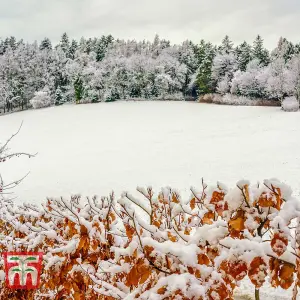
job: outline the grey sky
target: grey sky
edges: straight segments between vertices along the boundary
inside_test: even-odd
[[[300,42],[300,0],[294,0],[173,0],[0,0],[0,37],[13,35],[26,41],[40,40],[47,35],[53,42],[57,42],[65,31],[73,38],[101,36],[103,34],[111,34],[117,38],[153,39],[156,33],[165,38],[169,39],[173,42],[180,42],[186,39],[190,39],[197,42],[202,38],[218,44],[227,33],[236,44],[245,40],[252,42],[258,33],[262,35],[268,48],[274,48],[280,36],[284,36],[294,42]]]

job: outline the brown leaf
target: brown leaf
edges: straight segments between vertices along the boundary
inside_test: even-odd
[[[198,254],[198,264],[203,265],[204,265],[208,266],[210,263],[210,261],[208,257],[206,256],[208,255],[202,254]]]
[[[162,295],[166,292],[166,288],[164,287],[162,287],[157,290],[157,294]]]
[[[190,202],[190,206],[192,210],[195,209],[196,204],[196,200],[194,197]]]
[[[228,223],[231,230],[233,229],[234,230],[238,232],[243,231],[245,228],[245,220],[244,213],[241,209],[240,211],[238,211],[236,215],[232,218],[230,220]]]
[[[174,193],[172,195],[172,202],[177,203],[177,204],[181,202],[178,200],[178,195]]]
[[[125,281],[126,286],[130,287],[131,286],[137,286],[138,284],[139,278],[136,265],[134,265],[131,269],[129,273],[127,274],[126,283]]]
[[[129,239],[133,239],[132,238],[135,232],[135,229],[128,224],[126,223],[123,225],[125,226],[126,234]]]
[[[271,241],[271,246],[273,251],[279,256],[280,256],[286,251],[288,243],[288,239],[287,238],[284,234],[283,232],[278,232],[276,233],[275,233]]]
[[[264,284],[266,275],[267,275],[267,268],[266,264],[262,258],[260,257],[255,257],[250,264],[248,275],[253,285],[255,285],[256,288],[259,288]]]
[[[210,212],[205,213],[202,219],[202,223],[205,224],[211,225],[213,223],[214,217],[214,213],[212,211],[208,211]]]
[[[169,240],[171,240],[173,242],[177,242],[177,237],[173,235],[169,232],[167,233],[168,235]]]

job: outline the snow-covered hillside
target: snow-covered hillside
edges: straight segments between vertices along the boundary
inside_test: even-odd
[[[200,186],[202,176],[209,182],[222,181],[229,185],[235,184],[238,179],[245,178],[253,181],[273,177],[277,177],[291,185],[296,195],[300,193],[300,113],[284,113],[278,108],[254,107],[232,107],[180,102],[118,102],[75,106],[69,105],[33,111],[26,111],[0,117],[0,139],[4,139],[17,130],[21,122],[24,121],[22,130],[11,146],[15,150],[38,152],[37,158],[20,158],[1,165],[1,170],[6,180],[16,179],[30,171],[30,175],[26,179],[16,190],[18,201],[41,202],[48,196],[66,196],[74,193],[106,195],[113,189],[118,193],[126,189],[133,191],[137,185],[151,185],[157,189],[168,184],[177,188],[189,196],[189,186]]]
[[[33,159],[19,158],[1,165],[1,172],[7,181],[19,178],[30,170],[30,174],[15,191],[18,197],[16,201],[40,203],[48,196],[67,196],[74,193],[107,195],[113,188],[118,194],[124,190],[134,191],[137,185],[151,185],[156,189],[168,185],[178,188],[184,195],[189,196],[189,186],[200,186],[202,176],[209,182],[222,181],[231,186],[240,179],[261,180],[265,178],[276,177],[290,184],[298,197],[300,190],[300,161],[299,157],[300,113],[284,113],[278,108],[252,107],[233,107],[181,102],[119,102],[77,106],[69,105],[40,110],[17,113],[0,117],[0,139],[4,140],[16,131],[22,121],[24,122],[21,132],[11,145],[14,150],[26,151],[39,154]],[[284,291],[271,291],[267,288],[262,291],[262,299],[289,299],[291,294]],[[242,295],[240,299],[248,299],[246,295],[253,295],[253,287],[246,281],[236,295]]]

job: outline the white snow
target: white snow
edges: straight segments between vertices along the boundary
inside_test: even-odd
[[[116,102],[84,105],[68,105],[33,111],[26,111],[0,117],[0,142],[17,130],[22,120],[24,122],[21,132],[11,143],[12,149],[39,153],[34,159],[22,157],[1,164],[1,172],[7,181],[19,178],[30,171],[29,175],[15,191],[20,202],[41,203],[48,196],[66,196],[79,193],[86,195],[106,195],[113,189],[119,195],[125,190],[135,195],[136,186],[152,186],[157,193],[162,186],[171,186],[183,193],[183,199],[190,195],[189,187],[194,186],[201,191],[201,179],[214,184],[219,180],[232,188],[242,177],[256,184],[257,180],[276,177],[293,187],[294,195],[298,196],[300,191],[300,159],[299,155],[300,143],[300,114],[285,114],[279,108],[269,107],[235,107],[211,105],[186,102]]]
[[[152,186],[156,193],[164,186],[171,186],[181,191],[183,200],[190,195],[189,187],[194,186],[201,191],[201,178],[210,183],[224,182],[228,187],[233,187],[242,177],[254,184],[259,180],[276,177],[293,187],[294,196],[299,197],[300,187],[300,160],[299,156],[300,142],[300,113],[287,114],[275,107],[243,107],[210,105],[187,102],[148,102],[123,102],[80,105],[68,105],[33,111],[26,111],[0,117],[0,143],[18,129],[20,122],[24,121],[21,132],[11,144],[11,148],[15,151],[39,152],[35,158],[19,158],[1,164],[1,173],[7,182],[20,178],[30,170],[29,176],[16,188],[17,202],[41,203],[48,196],[66,196],[80,193],[84,195],[106,195],[113,189],[119,197],[124,190],[135,196],[135,186]],[[290,299],[290,292],[272,293],[262,291],[263,299]],[[254,288],[246,283],[240,290],[247,292],[252,296]]]

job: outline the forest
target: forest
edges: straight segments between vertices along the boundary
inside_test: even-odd
[[[70,38],[65,32],[57,45],[52,45],[50,39],[46,38],[40,42],[28,43],[11,36],[0,41],[0,113],[65,104],[66,102],[77,103],[86,103],[105,102],[128,99],[171,100],[184,100],[191,96],[195,100],[198,96],[211,93],[230,94],[250,98],[271,99],[280,101],[285,97],[295,96],[298,100],[300,96],[300,44],[295,44],[284,38],[280,38],[276,47],[271,51],[265,48],[263,39],[259,34],[252,43],[245,42],[236,46],[227,35],[218,46],[204,40],[197,43],[188,40],[180,44],[171,44],[171,42],[156,35],[153,41],[119,40],[109,35],[98,38],[82,38],[78,41]]]

